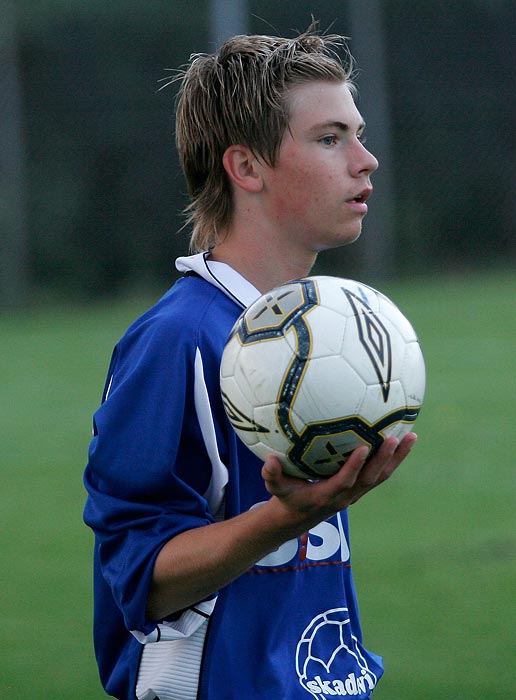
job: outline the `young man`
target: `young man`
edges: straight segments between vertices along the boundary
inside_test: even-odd
[[[411,433],[400,443],[390,437],[369,461],[366,447],[357,448],[337,474],[317,484],[283,475],[278,459],[270,457],[263,466],[237,438],[225,416],[219,389],[219,361],[231,327],[244,308],[275,285],[308,274],[319,251],[350,243],[359,237],[377,161],[363,146],[364,123],[354,103],[350,71],[336,56],[342,39],[309,32],[291,40],[259,36],[232,38],[214,56],[196,55],[182,74],[177,113],[177,142],[191,197],[192,249],[198,252],[175,263],[184,275],[166,295],[130,328],[114,350],[102,404],[94,417],[94,432],[85,479],[89,494],[84,517],[95,532],[95,643],[101,677],[106,690],[117,698],[136,700],[254,700],[260,698],[295,700],[341,696],[369,698],[382,673],[382,660],[363,646],[349,556],[347,507],[391,475],[412,448],[417,436]]]

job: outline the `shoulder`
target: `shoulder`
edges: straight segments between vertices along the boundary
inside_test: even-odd
[[[126,356],[130,355],[142,357],[149,354],[165,356],[169,360],[180,355],[191,354],[198,348],[216,347],[221,350],[226,341],[232,327],[242,310],[237,304],[209,282],[196,276],[186,276],[178,280],[170,290],[130,326],[117,345],[117,354]]]

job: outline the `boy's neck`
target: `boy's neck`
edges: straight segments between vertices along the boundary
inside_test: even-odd
[[[244,245],[229,236],[212,250],[210,256],[214,261],[226,263],[239,273],[262,293],[267,292],[279,284],[308,275],[316,259],[316,253],[311,256],[304,256],[304,259],[297,259],[292,250],[278,250],[273,246],[257,245]]]

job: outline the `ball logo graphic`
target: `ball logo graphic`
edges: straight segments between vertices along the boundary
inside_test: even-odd
[[[297,646],[296,655],[296,670],[300,684],[312,697],[321,700],[336,697],[368,698],[378,680],[377,675],[372,671],[362,653],[357,638],[351,634],[348,608],[334,608],[316,616],[305,629]]]

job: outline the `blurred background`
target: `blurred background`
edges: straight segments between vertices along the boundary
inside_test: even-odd
[[[313,13],[322,29],[351,36],[350,46],[359,66],[360,107],[368,123],[368,144],[382,164],[375,178],[375,200],[366,223],[369,236],[341,254],[352,274],[380,277],[474,269],[515,260],[516,172],[515,165],[516,65],[514,59],[515,3],[509,0],[398,1],[392,0],[298,0],[294,3],[271,0],[216,0],[192,3],[185,0],[130,0],[106,3],[94,0],[2,0],[2,92],[0,148],[1,178],[0,304],[8,309],[43,295],[69,299],[90,299],[136,288],[169,284],[174,273],[173,259],[187,247],[187,232],[179,235],[186,196],[174,149],[174,87],[156,92],[170,69],[185,63],[192,52],[212,51],[223,32],[291,34],[306,28]]]
[[[291,36],[307,27],[313,14],[322,30],[346,35],[358,65],[359,107],[367,122],[367,145],[382,165],[374,177],[375,192],[360,242],[320,258],[315,272],[359,278],[386,291],[409,315],[420,335],[428,366],[428,396],[419,423],[420,445],[405,473],[354,508],[355,568],[368,644],[386,657],[387,672],[375,700],[446,700],[463,695],[472,700],[514,697],[514,594],[516,587],[513,475],[516,317],[516,63],[514,59],[516,4],[511,0],[295,0],[124,0],[0,0],[0,398],[2,557],[0,696],[20,700],[105,698],[97,679],[91,643],[91,537],[80,521],[84,496],[81,481],[93,411],[97,408],[111,348],[126,326],[175,280],[174,258],[188,250],[188,231],[180,232],[187,198],[174,147],[174,86],[160,91],[161,81],[196,52],[211,52],[225,36],[239,32]]]

